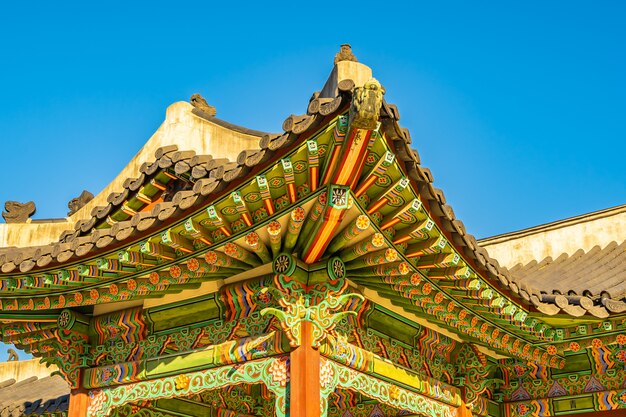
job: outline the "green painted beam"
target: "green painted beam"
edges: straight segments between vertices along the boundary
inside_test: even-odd
[[[88,389],[153,379],[189,372],[208,369],[291,352],[291,347],[288,339],[283,332],[273,332],[257,337],[250,337],[231,341],[188,352],[182,352],[136,361],[85,369],[83,377],[83,385]],[[113,372],[119,374],[117,378],[105,379],[103,375],[109,375]]]
[[[146,310],[145,314],[154,324],[154,331],[157,332],[184,326],[195,323],[218,319],[221,317],[221,311],[214,294],[209,297],[203,297],[151,308]]]

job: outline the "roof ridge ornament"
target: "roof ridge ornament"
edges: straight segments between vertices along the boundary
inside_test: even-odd
[[[190,97],[190,102],[194,107],[203,112],[210,117],[216,117],[216,108],[208,104],[208,103],[199,93],[195,93]]]
[[[30,201],[26,203],[22,203],[15,201],[6,201],[5,204],[5,211],[2,212],[2,216],[6,223],[26,223],[35,212],[36,208],[34,201]]]
[[[15,361],[19,361],[19,358],[17,353],[13,348],[9,348],[7,351],[8,357],[7,362]]]
[[[340,49],[340,50],[335,56],[334,60],[334,64],[336,64],[341,61],[349,61],[358,62],[357,58],[356,57],[353,53],[351,47],[351,45],[346,43],[347,44],[341,44]]]
[[[72,199],[68,202],[68,209],[69,207],[68,217],[79,211],[83,207],[90,201],[93,200],[94,196],[92,193],[84,189],[81,194],[77,197]]]
[[[350,122],[351,126],[363,129],[373,130],[376,129],[379,119],[385,90],[375,78],[372,78],[361,87],[355,87],[353,95],[353,99],[350,111]]]

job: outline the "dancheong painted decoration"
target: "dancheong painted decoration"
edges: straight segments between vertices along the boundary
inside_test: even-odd
[[[327,83],[310,98],[305,114],[288,116],[277,135],[243,128],[223,121],[201,96],[169,106],[165,122],[134,160],[101,194],[72,200],[70,218],[53,222],[28,219],[35,206],[12,204],[0,234],[0,331],[3,340],[56,367],[71,391],[68,411],[55,413],[75,417],[138,416],[291,416],[322,417],[429,416],[541,417],[587,413],[591,415],[626,415],[626,208],[618,207],[478,242],[457,218],[411,144],[410,133],[399,125],[399,109],[385,101],[385,88],[344,44]]]

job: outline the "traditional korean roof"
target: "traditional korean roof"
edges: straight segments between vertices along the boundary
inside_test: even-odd
[[[59,416],[66,415],[69,404],[69,388],[66,381],[59,375],[41,378],[33,377],[17,382],[13,379],[0,382],[0,416],[5,417],[40,416]]]
[[[610,313],[626,313],[626,304],[623,300],[626,296],[626,205],[623,205],[535,227],[482,240],[480,244],[505,265],[511,279],[511,286],[517,286],[520,290],[524,290],[544,303],[555,307],[549,313],[562,311],[574,316],[582,316],[589,313],[599,317],[606,317]]]
[[[34,416],[38,415],[64,417],[67,413],[70,390],[66,382],[60,375],[49,376],[56,368],[47,368],[36,359],[22,361],[14,360],[0,363],[0,416],[8,417]]]
[[[322,258],[337,258],[336,271],[354,282],[360,289],[373,291],[406,311],[419,314],[463,337],[502,353],[561,367],[562,358],[533,343],[551,343],[559,334],[536,313],[557,314],[561,307],[540,292],[516,283],[515,275],[500,266],[465,228],[446,201],[443,191],[433,186],[433,174],[422,165],[418,152],[411,148],[411,135],[399,125],[399,109],[381,99],[384,91],[364,65],[349,61],[338,61],[326,85],[309,100],[305,114],[286,117],[281,134],[267,134],[233,126],[190,104],[177,103],[175,112],[190,128],[168,136],[166,129],[145,147],[154,150],[153,158],[140,163],[135,159],[126,175],[73,215],[74,229],[64,231],[58,239],[44,245],[0,249],[0,313],[4,341],[15,343],[41,356],[57,348],[47,342],[57,337],[65,322],[60,310],[71,307],[90,315],[92,305],[149,298],[200,287],[204,282],[234,279],[248,269],[266,267],[280,254],[294,257],[312,267]],[[589,299],[593,305],[585,311],[597,317],[609,316],[604,299]],[[194,146],[193,135],[207,131],[214,132]],[[232,161],[222,156],[238,150]],[[17,318],[31,321],[16,324]]]

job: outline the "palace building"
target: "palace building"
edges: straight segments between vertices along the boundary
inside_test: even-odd
[[[69,218],[56,221],[31,220],[33,203],[6,202],[0,233],[0,333],[3,340],[58,368],[65,407],[44,406],[38,393],[0,387],[0,407],[14,395],[13,408],[0,409],[1,416],[36,415],[63,417],[229,417],[270,416],[287,417],[467,416],[516,417],[564,416],[585,413],[589,416],[626,416],[626,205],[478,241],[457,218],[412,144],[409,132],[401,126],[399,108],[385,101],[385,90],[367,66],[357,61],[348,45],[342,46],[326,84],[303,103],[304,114],[286,117],[280,134],[242,128],[217,118],[215,109],[198,95],[168,107],[165,121],[118,177],[96,196],[86,192],[70,202]]]

